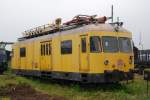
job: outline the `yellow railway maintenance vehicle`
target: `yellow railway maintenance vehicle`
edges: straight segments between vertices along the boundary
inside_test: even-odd
[[[128,31],[122,27],[123,22],[107,23],[104,22],[109,18],[105,17],[106,16],[98,18],[95,16],[79,15],[74,17],[71,21],[61,24],[61,20],[60,18],[56,20],[55,24],[46,25],[35,28],[24,32],[23,37],[18,39],[18,42],[13,45],[12,64],[12,68],[15,73],[21,75],[27,75],[45,77],[45,76],[54,79],[60,79],[77,81],[93,83],[113,82],[117,82],[125,80],[133,80],[133,75],[132,71],[134,67],[134,63],[132,40],[132,34]]]

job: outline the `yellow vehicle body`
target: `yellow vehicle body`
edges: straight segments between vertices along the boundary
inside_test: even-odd
[[[104,52],[102,44],[102,37],[105,36],[116,37],[117,39],[120,37],[124,37],[128,38],[132,40],[132,35],[130,32],[126,31],[118,31],[118,32],[108,29],[103,28],[103,26],[107,26],[111,27],[110,26],[105,24],[103,25],[91,25],[93,26],[88,25],[82,28],[73,29],[68,31],[58,32],[56,33],[24,40],[25,41],[19,41],[12,46],[13,50],[12,61],[12,68],[16,73],[20,74],[31,75],[48,76],[52,78],[64,79],[71,80],[89,82],[107,82],[126,80],[133,79],[133,76],[131,70],[134,68],[133,53],[132,51],[128,53],[120,52],[121,51],[113,52]],[[100,52],[91,52],[90,49],[90,37],[93,37],[91,36],[96,36],[100,38]],[[63,41],[67,41],[71,43],[71,52],[68,54],[62,54],[61,51],[61,45]],[[86,43],[85,45],[84,52],[82,52],[82,45],[81,40],[82,40]],[[118,77],[122,74],[123,78]],[[21,52],[25,53],[26,54],[21,54]],[[25,48],[21,50],[21,48]],[[92,27],[91,29],[89,28]]]

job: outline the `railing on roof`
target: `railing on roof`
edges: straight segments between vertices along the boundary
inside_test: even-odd
[[[44,33],[52,30],[56,29],[56,28],[55,24],[45,24],[45,25],[34,28],[26,31],[22,33],[24,37],[26,37],[30,36]]]
[[[19,38],[19,40],[23,40],[29,38],[31,38],[47,34],[54,33],[58,31],[68,30],[70,29],[84,25],[87,25],[91,23],[104,23],[110,18],[108,17],[104,17],[106,16],[102,17],[96,18],[96,15],[91,16],[85,15],[79,15],[75,16],[72,20],[65,23],[61,24],[61,18],[59,18],[55,20],[55,24],[48,24],[37,27],[23,32],[22,35],[23,33],[23,38]]]

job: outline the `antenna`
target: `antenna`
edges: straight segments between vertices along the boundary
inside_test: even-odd
[[[114,13],[113,8],[113,4],[111,7],[111,14],[112,24],[113,22]]]
[[[121,21],[120,20],[119,16],[118,18],[117,16],[117,22]]]
[[[143,46],[142,39],[142,35],[140,31],[140,37],[139,38],[140,42],[139,40],[139,45],[143,51]]]

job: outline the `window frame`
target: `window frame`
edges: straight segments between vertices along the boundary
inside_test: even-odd
[[[60,51],[61,51],[60,53],[61,53],[61,55],[67,55],[67,54],[72,54],[73,51],[72,50],[74,49],[72,49],[73,46],[72,46],[72,40],[63,40],[63,41],[61,41],[61,43],[60,43]],[[69,44],[69,48],[63,48],[68,45],[67,43],[67,41],[68,43],[70,42],[70,44]],[[63,50],[63,49],[70,49],[69,52],[66,52],[66,50]],[[62,48],[63,45],[64,47]],[[66,44],[65,43],[66,43]],[[71,45],[70,45],[71,44]],[[65,46],[64,45],[65,45]],[[65,52],[64,52],[65,51]]]
[[[21,47],[20,50],[20,56],[21,58],[26,57],[26,48],[25,47]]]
[[[48,55],[52,55],[51,54],[52,50],[51,52],[52,48],[50,43],[48,43],[48,47],[49,47],[48,51]]]
[[[102,36],[101,38],[103,50],[104,53],[116,53],[120,52],[119,48],[119,44],[118,37],[116,36]],[[116,51],[109,51],[111,50],[108,51],[104,50],[104,42],[103,38],[105,37],[116,38],[117,42],[116,44],[117,48]]]
[[[102,49],[101,38],[100,36],[90,36],[89,41],[90,39],[90,46],[89,50],[90,48],[90,53],[98,53],[102,52]],[[99,49],[100,50],[96,51],[91,50],[91,38],[93,38],[94,37],[98,37],[99,39]]]
[[[87,44],[86,37],[82,37],[84,38],[81,38],[81,51],[82,53],[86,53],[87,51]]]
[[[132,53],[133,52],[133,48],[132,39],[128,37],[122,37],[118,37],[119,49],[120,52],[123,53]],[[128,52],[121,50],[120,45],[120,40],[121,38],[124,39],[128,39],[130,41],[130,45],[131,47],[129,51]]]
[[[44,52],[43,54],[43,44],[41,44],[41,50],[40,48],[41,52],[41,56],[43,56]]]
[[[52,43],[46,42],[42,43],[41,44],[40,50],[42,51],[40,51],[41,55],[42,56],[46,56],[51,55],[52,50],[51,52],[52,49],[51,44]]]
[[[49,55],[49,47],[48,43],[45,43],[46,55]]]

